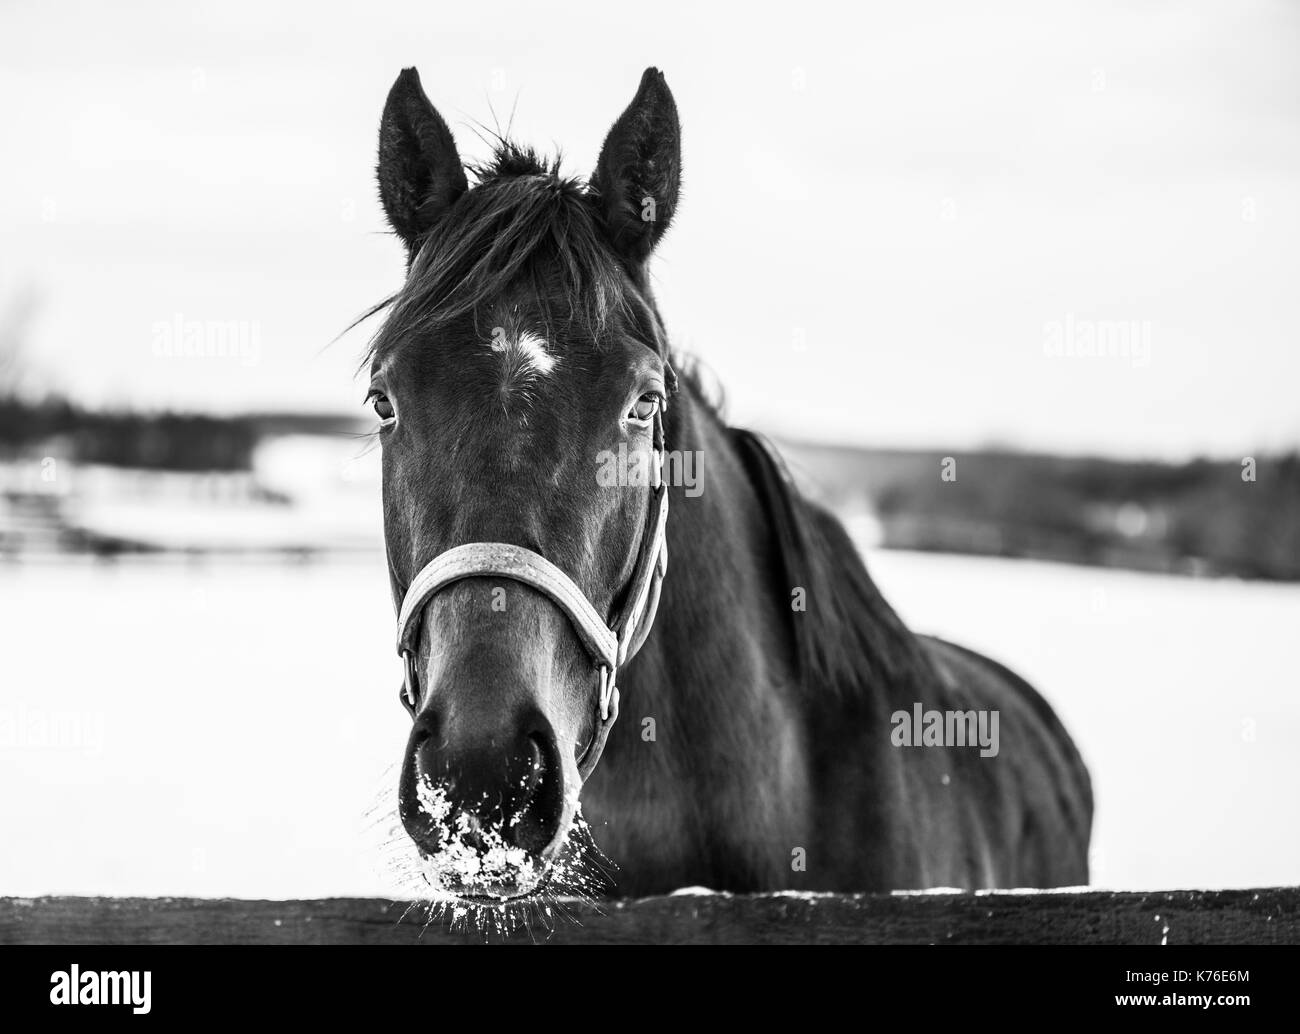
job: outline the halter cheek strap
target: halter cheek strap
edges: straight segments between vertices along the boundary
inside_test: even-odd
[[[530,586],[550,598],[569,619],[595,665],[598,679],[597,728],[578,765],[584,783],[594,769],[618,712],[617,670],[641,648],[652,627],[667,566],[666,524],[668,511],[668,490],[663,478],[664,442],[661,414],[655,413],[651,477],[652,501],[646,532],[639,547],[637,563],[620,612],[612,625],[607,624],[571,577],[540,554],[512,544],[493,542],[466,543],[438,555],[419,571],[406,592],[398,614],[398,652],[404,664],[403,702],[413,716],[418,703],[416,663],[421,615],[430,600],[444,587],[464,579],[485,576],[502,577]]]

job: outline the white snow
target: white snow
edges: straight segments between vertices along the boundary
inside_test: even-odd
[[[392,608],[382,556],[368,555],[316,564],[132,561],[115,564],[65,561],[0,566],[0,830],[0,895],[103,894],[299,897],[410,892],[405,876],[390,870],[372,832],[389,837],[395,770],[410,724],[396,697],[401,674],[392,648]],[[1300,587],[1163,577],[1035,563],[873,551],[869,562],[883,590],[910,622],[990,653],[1038,685],[1074,733],[1091,769],[1098,804],[1094,883],[1116,889],[1293,885],[1300,867],[1300,826],[1291,821],[1300,774]]]

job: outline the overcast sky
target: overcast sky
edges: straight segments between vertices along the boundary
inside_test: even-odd
[[[0,8],[0,315],[35,295],[25,349],[30,375],[93,403],[231,410],[272,407],[361,412],[362,383],[352,377],[365,333],[326,346],[355,316],[401,281],[401,247],[386,233],[372,181],[377,124],[386,93],[400,68],[414,63],[468,158],[485,153],[472,124],[514,115],[516,136],[544,147],[561,144],[572,172],[585,173],[647,64],[663,68],[683,118],[685,198],[655,266],[659,295],[673,337],[716,371],[735,421],[809,439],[961,449],[988,444],[1126,455],[1242,454],[1300,443],[1300,5],[1286,2],[755,4],[436,4],[219,3],[9,3]],[[158,335],[177,322],[240,323],[249,337],[249,358],[168,358]],[[1128,355],[1054,354],[1123,331]]]

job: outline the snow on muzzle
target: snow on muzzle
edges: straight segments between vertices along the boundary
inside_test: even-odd
[[[448,736],[436,711],[422,711],[413,725],[399,788],[399,805],[402,824],[424,858],[423,872],[436,889],[460,896],[504,899],[529,893],[538,886],[560,841],[564,804],[564,778],[556,737],[545,717],[535,710],[523,717],[509,734],[498,728],[465,743]]]

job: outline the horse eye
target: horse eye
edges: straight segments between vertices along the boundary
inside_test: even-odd
[[[650,421],[659,407],[660,401],[659,396],[654,394],[645,394],[638,399],[628,414],[628,419],[641,422]]]
[[[395,419],[395,410],[391,402],[386,396],[377,393],[371,396],[371,400],[375,412],[382,422],[389,423]]]

